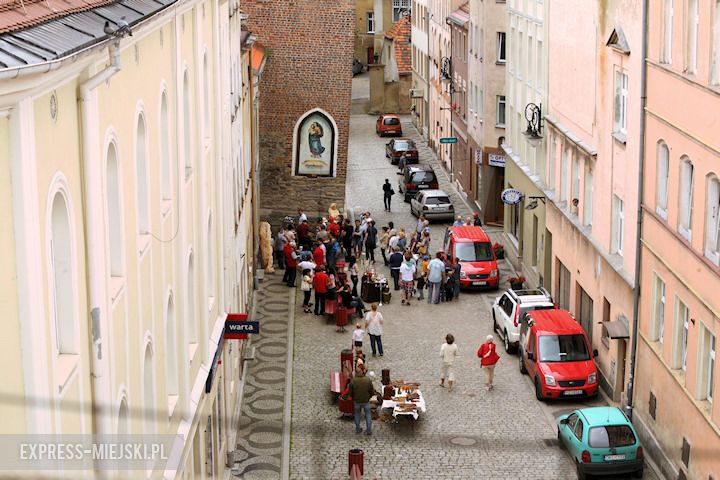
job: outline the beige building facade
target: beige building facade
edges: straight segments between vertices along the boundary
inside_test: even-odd
[[[58,11],[42,24],[16,27],[29,37],[79,21],[79,14],[98,40],[77,48],[69,34],[56,57],[41,61],[35,57],[0,69],[0,150],[1,216],[5,221],[0,243],[7,253],[0,284],[5,325],[0,356],[3,366],[2,395],[17,400],[3,407],[2,434],[177,434],[180,459],[158,468],[122,474],[128,478],[218,478],[228,475],[227,454],[233,451],[242,387],[242,342],[221,340],[227,312],[247,312],[253,272],[253,174],[256,164],[249,134],[255,108],[249,64],[252,37],[242,33],[238,1],[187,0],[158,5],[141,14],[116,3],[106,7],[105,15],[126,16],[133,35],[123,37],[120,23],[109,26],[117,33],[103,34],[103,19],[92,9],[81,14]],[[84,471],[76,476],[89,479],[98,472]]]

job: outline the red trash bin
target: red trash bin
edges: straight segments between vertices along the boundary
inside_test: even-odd
[[[338,307],[335,314],[336,326],[339,327],[345,327],[348,323],[348,309],[343,307]]]
[[[348,453],[348,473],[349,475],[352,471],[353,466],[358,466],[361,475],[365,474],[364,473],[363,462],[364,464],[364,453],[362,449],[350,449]]]

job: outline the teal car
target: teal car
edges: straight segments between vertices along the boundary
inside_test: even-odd
[[[560,416],[557,421],[558,427],[558,439],[561,447],[566,447],[576,464],[578,479],[584,480],[591,475],[608,475],[633,474],[638,478],[642,478],[644,471],[644,453],[632,424],[621,409],[614,407],[593,407],[574,410],[569,414]]]

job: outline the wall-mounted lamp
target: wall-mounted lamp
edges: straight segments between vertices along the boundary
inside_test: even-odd
[[[536,147],[542,139],[542,113],[541,104],[537,105],[533,103],[529,103],[526,107],[525,112],[525,117],[528,123],[526,131],[523,133],[527,138],[532,147]]]
[[[454,83],[452,75],[452,62],[450,57],[442,57],[441,61],[440,74],[440,80],[443,82],[448,84],[449,91],[452,96],[455,90]]]
[[[538,200],[540,200],[543,204],[544,206],[545,202],[545,197],[543,196],[528,196],[530,197],[525,197],[531,200],[525,208],[527,210],[533,210],[537,208],[539,204],[538,205]]]

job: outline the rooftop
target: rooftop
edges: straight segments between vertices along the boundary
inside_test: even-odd
[[[385,38],[392,40],[395,46],[395,58],[397,65],[399,75],[412,75],[412,56],[410,43],[411,39],[411,30],[410,15],[403,15],[401,19],[392,26],[385,34]]]

